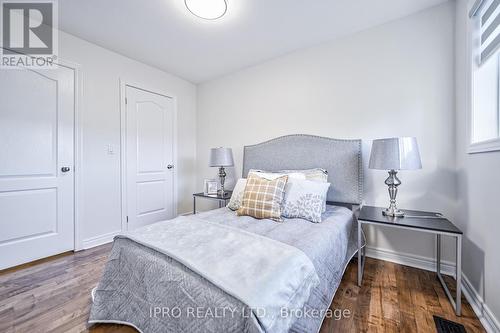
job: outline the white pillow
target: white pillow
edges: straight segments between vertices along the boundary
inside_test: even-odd
[[[247,180],[244,178],[239,178],[233,190],[232,195],[228,204],[227,207],[228,208],[234,211],[238,210],[240,208],[242,201],[243,195],[246,185]]]
[[[313,169],[292,170],[283,170],[278,172],[288,173],[290,172],[297,173],[301,173],[305,175],[305,179],[315,181],[324,182],[328,182],[328,173],[325,169],[319,168],[311,168]]]
[[[306,179],[306,175],[302,173],[298,172],[291,171],[289,172],[271,172],[253,169],[249,170],[249,174],[254,174],[260,177],[264,178],[268,180],[272,180],[276,179],[285,175],[287,175],[289,179],[293,178],[294,179]]]
[[[285,193],[282,206],[282,216],[289,218],[302,218],[317,223],[321,222],[321,216],[323,211],[323,207],[326,203],[327,194],[330,184],[316,181],[295,179],[289,179],[285,187]]]

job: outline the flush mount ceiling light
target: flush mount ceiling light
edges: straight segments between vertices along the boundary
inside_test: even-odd
[[[184,0],[186,6],[189,11],[194,15],[201,18],[208,20],[213,20],[217,19],[221,17],[226,13],[227,9],[227,5],[226,0]]]

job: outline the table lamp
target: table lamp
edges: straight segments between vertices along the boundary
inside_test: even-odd
[[[209,167],[219,167],[219,175],[221,187],[219,195],[224,196],[225,194],[224,186],[226,174],[224,167],[229,167],[234,165],[233,157],[231,148],[217,147],[219,148],[211,148],[210,152],[210,156]]]
[[[397,208],[396,199],[398,188],[401,182],[397,177],[398,170],[413,170],[422,168],[418,146],[416,138],[412,137],[400,137],[398,138],[390,138],[374,140],[372,145],[369,165],[369,169],[386,170],[389,172],[389,176],[385,181],[386,186],[387,184],[390,200],[390,204],[388,208],[382,211],[385,216],[401,217],[405,214]]]

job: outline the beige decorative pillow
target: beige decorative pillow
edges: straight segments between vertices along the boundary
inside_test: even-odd
[[[286,175],[272,180],[265,179],[255,174],[249,174],[243,196],[242,202],[240,207],[237,211],[238,216],[246,215],[259,219],[271,219],[277,221],[281,221],[281,206],[283,199],[286,185],[288,178]]]

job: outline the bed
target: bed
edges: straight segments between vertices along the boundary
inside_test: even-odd
[[[243,177],[252,169],[275,171],[304,169],[322,167],[328,171],[328,181],[332,184],[327,195],[327,208],[319,224],[300,219],[286,219],[284,223],[241,216],[225,207],[198,214],[161,222],[116,237],[102,279],[94,291],[89,323],[120,323],[130,325],[143,332],[318,332],[340,282],[346,266],[357,250],[355,213],[362,200],[361,140],[342,140],[306,135],[289,135],[244,148]]]

